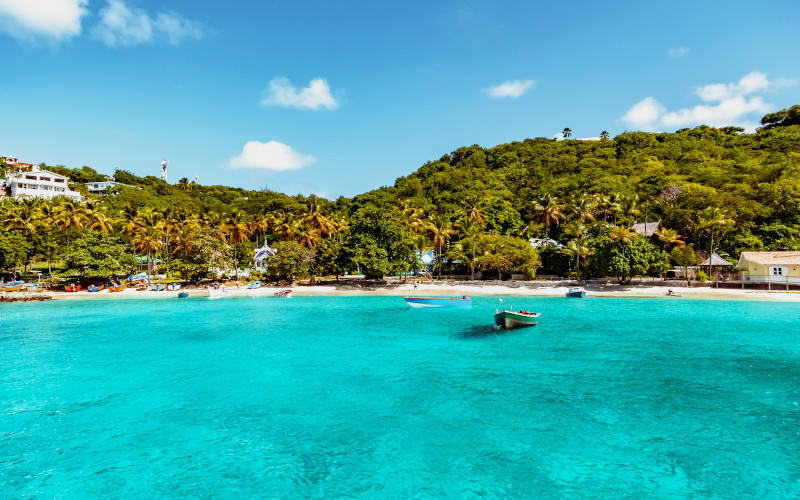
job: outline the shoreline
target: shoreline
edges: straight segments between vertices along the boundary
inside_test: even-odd
[[[534,286],[515,284],[502,285],[498,284],[475,285],[445,282],[441,283],[419,283],[416,291],[411,284],[385,284],[375,285],[329,284],[291,287],[295,296],[423,296],[428,295],[522,297],[564,297],[568,287],[559,284]],[[672,300],[691,299],[746,300],[755,301],[800,302],[800,291],[775,291],[704,287],[629,285],[584,285],[588,297],[619,298],[640,298],[644,299],[665,298]],[[126,299],[176,299],[177,291],[140,291],[129,289],[114,294],[106,290],[99,292],[39,292],[34,295],[47,294],[52,300],[74,300],[78,299],[97,300]],[[288,287],[264,287],[256,289],[241,287],[225,287],[220,297],[271,297],[274,293]],[[207,288],[186,288],[179,291],[190,293],[190,297],[208,297]],[[670,288],[681,297],[668,297],[667,292]],[[15,292],[8,292],[7,299],[13,299]]]

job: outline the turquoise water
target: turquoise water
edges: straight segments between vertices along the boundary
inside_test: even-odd
[[[800,304],[672,299],[622,299],[504,298],[504,304],[542,312],[538,327],[510,332],[492,332],[491,324],[497,298],[476,297],[472,311],[415,310],[407,308],[401,297],[297,297],[290,299],[87,300],[0,305],[0,498],[116,498],[120,497],[265,498],[798,498],[800,489]]]

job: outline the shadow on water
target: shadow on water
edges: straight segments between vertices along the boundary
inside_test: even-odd
[[[514,330],[508,331],[502,328],[495,329],[494,323],[489,325],[474,326],[454,334],[453,337],[460,339],[477,339],[491,337],[511,335],[519,334],[519,330]]]

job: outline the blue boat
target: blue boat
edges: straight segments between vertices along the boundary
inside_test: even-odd
[[[461,298],[449,297],[451,298],[439,297],[404,297],[405,301],[412,307],[419,308],[472,308],[472,299],[467,296],[462,296]]]
[[[261,285],[261,281],[255,281],[253,282],[248,284],[247,287],[249,289],[256,289],[260,287]]]
[[[155,283],[150,286],[150,290],[153,291],[162,291],[166,289],[166,285],[162,283]]]
[[[585,297],[586,293],[585,289],[581,287],[572,287],[570,288],[569,288],[565,295],[568,298],[581,298]]]
[[[189,293],[185,292],[179,292],[177,295],[178,298],[187,298],[189,297]]]

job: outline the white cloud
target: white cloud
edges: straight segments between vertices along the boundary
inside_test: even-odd
[[[712,84],[697,88],[696,92],[703,101],[710,102],[724,100],[746,95],[769,88],[770,84],[765,74],[753,72],[740,79],[738,83],[718,84]]]
[[[326,80],[321,78],[315,79],[310,82],[309,86],[300,90],[293,86],[288,78],[278,77],[270,81],[268,89],[264,91],[264,96],[261,101],[261,106],[278,106],[317,110],[323,107],[330,110],[337,108],[339,103],[330,92],[330,88]]]
[[[773,108],[760,96],[750,95],[797,84],[794,80],[779,79],[771,82],[764,73],[752,72],[734,83],[720,84],[711,84],[696,88],[695,92],[705,104],[670,112],[655,97],[648,97],[637,103],[621,119],[639,130],[654,131],[661,127],[670,128],[678,128],[702,124],[716,127],[729,126],[740,126],[751,132],[757,127],[753,115],[757,114],[762,115]]]
[[[678,48],[672,48],[668,50],[668,53],[670,57],[675,58],[679,58],[683,56],[689,52],[689,49],[685,47],[682,46]]]
[[[517,99],[522,96],[531,86],[535,84],[535,80],[528,80],[524,81],[508,81],[496,86],[482,90],[492,98],[503,98],[508,97]]]
[[[657,121],[662,113],[666,111],[665,107],[653,97],[647,97],[632,107],[625,115],[622,120],[631,124],[638,128],[645,130],[651,130]]]
[[[256,168],[276,171],[295,170],[316,163],[316,157],[296,152],[289,146],[276,141],[271,141],[264,143],[257,141],[248,141],[239,155],[230,159],[229,164],[230,168],[239,169]]]
[[[186,38],[200,39],[205,35],[205,29],[201,24],[187,19],[171,11],[159,13],[155,18],[142,9],[127,7],[122,0],[108,0],[107,6],[99,11],[100,21],[93,31],[95,37],[110,46],[131,46],[150,42],[158,38],[165,38],[169,43],[174,45]]]
[[[42,36],[56,40],[64,39],[76,36],[81,33],[81,21],[87,12],[86,6],[89,0],[0,0],[0,30],[14,37],[24,39]]]

